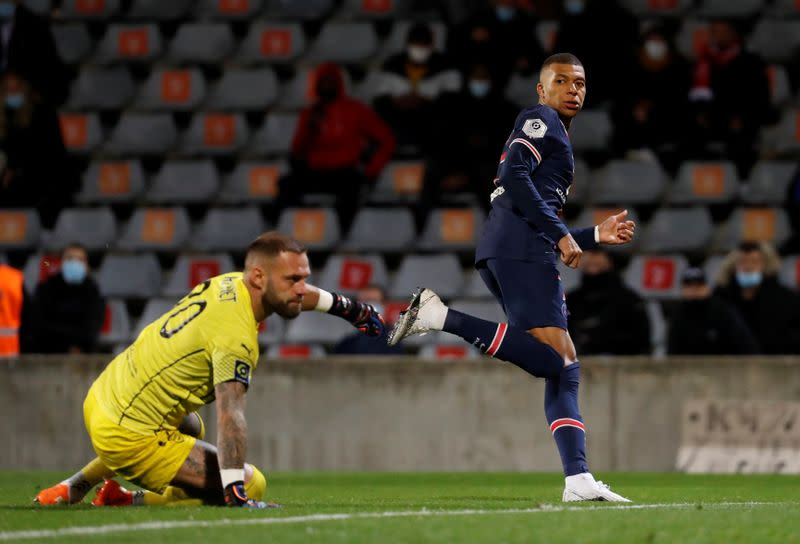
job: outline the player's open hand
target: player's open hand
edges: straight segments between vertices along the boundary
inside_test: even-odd
[[[582,250],[574,239],[571,234],[567,234],[558,241],[558,248],[561,254],[561,261],[571,268],[577,268],[580,262]]]
[[[600,243],[615,245],[624,244],[630,242],[633,238],[635,230],[635,223],[630,220],[625,220],[628,214],[628,210],[624,210],[620,213],[609,217],[598,225],[599,237]]]

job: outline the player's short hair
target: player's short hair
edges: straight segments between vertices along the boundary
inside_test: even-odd
[[[574,55],[570,53],[557,53],[546,58],[542,65],[542,70],[546,67],[553,64],[565,64],[584,67],[579,59]]]
[[[275,231],[269,231],[262,234],[258,237],[248,246],[245,258],[245,267],[251,258],[257,256],[274,257],[283,252],[289,252],[298,254],[302,254],[306,252],[306,248],[294,239],[279,232]]]

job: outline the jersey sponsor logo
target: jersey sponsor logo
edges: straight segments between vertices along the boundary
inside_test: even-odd
[[[531,138],[543,138],[547,130],[547,126],[542,120],[537,118],[538,119],[529,119],[525,121],[522,128],[522,132]]]
[[[235,286],[233,282],[235,278],[233,277],[224,277],[220,283],[220,288],[218,296],[218,302],[237,301]]]
[[[243,384],[249,387],[250,378],[250,374],[251,368],[249,364],[245,362],[240,360],[236,360],[234,370],[234,380]]]

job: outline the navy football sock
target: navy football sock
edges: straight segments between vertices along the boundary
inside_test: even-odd
[[[448,308],[443,330],[461,337],[476,346],[488,355],[514,364],[536,377],[559,377],[564,364],[562,356],[550,346],[539,341],[523,329],[504,323],[494,323]]]
[[[578,392],[580,380],[580,366],[577,362],[563,368],[559,377],[546,379],[545,396],[545,415],[558,448],[562,461],[565,477],[589,471],[585,453],[585,428],[580,415],[578,404]]]

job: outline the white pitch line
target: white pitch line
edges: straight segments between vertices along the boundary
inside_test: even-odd
[[[55,529],[8,531],[0,532],[0,541],[55,538],[67,536],[92,536],[104,534],[142,531],[193,528],[209,528],[260,525],[287,524],[349,520],[418,517],[478,516],[505,514],[527,514],[561,512],[578,512],[608,510],[683,509],[697,508],[698,503],[656,503],[650,504],[615,505],[603,506],[573,506],[545,505],[536,508],[487,510],[483,509],[397,511],[350,513],[316,514],[288,517],[261,517],[253,519],[229,518],[210,520],[180,520],[70,527]],[[780,502],[724,502],[701,504],[703,509],[743,507],[776,506],[788,504]]]

